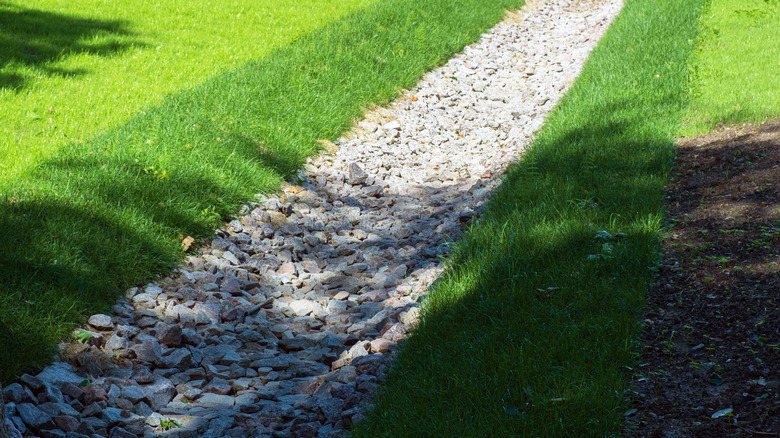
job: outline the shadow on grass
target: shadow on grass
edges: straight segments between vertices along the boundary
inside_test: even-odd
[[[39,168],[30,180],[32,187],[15,191],[15,196],[0,200],[0,226],[4,231],[4,248],[0,255],[0,301],[6,336],[10,336],[0,353],[0,379],[9,379],[19,372],[18,365],[35,366],[48,357],[40,351],[50,351],[85,314],[107,311],[123,288],[146,281],[150,277],[170,271],[183,256],[176,239],[177,234],[200,236],[210,233],[222,217],[228,217],[231,207],[245,200],[236,193],[246,192],[217,179],[218,165],[189,169],[181,166],[169,173],[140,164],[134,159],[100,159],[94,156],[72,157],[53,159]],[[254,169],[266,177],[253,179],[259,190],[268,190],[272,180],[278,185],[278,178]]]
[[[66,334],[71,325],[59,322],[65,320],[73,324],[79,320],[82,308],[96,312],[106,310],[111,303],[106,299],[117,295],[122,285],[134,280],[122,276],[127,264],[144,263],[151,272],[159,272],[175,254],[173,250],[149,235],[122,224],[115,218],[75,206],[62,204],[55,200],[27,201],[0,201],[0,225],[4,231],[4,248],[0,256],[0,304],[4,309],[0,323],[3,329],[3,348],[0,357],[0,379],[11,379],[21,363],[24,367],[44,365],[38,362],[48,356],[40,352],[53,352],[56,340]]]
[[[132,36],[127,22],[116,20],[103,20],[87,19],[34,9],[29,7],[3,1],[0,5],[0,89],[22,89],[33,77],[33,72],[40,72],[46,75],[68,77],[87,73],[85,69],[67,70],[49,65],[73,54],[86,53],[99,56],[109,56],[139,45],[139,41],[128,41],[127,37]],[[18,66],[22,67],[22,72],[14,71]]]
[[[468,232],[456,249],[449,269],[430,293],[422,320],[398,357],[368,422],[375,431],[359,428],[357,436],[597,436],[619,429],[625,367],[632,365],[637,319],[643,307],[643,292],[654,260],[662,214],[663,188],[674,154],[671,139],[652,129],[643,132],[646,114],[624,110],[637,106],[615,95],[600,102],[599,114],[621,114],[598,122],[573,123],[568,130],[546,127],[535,144],[510,171],[492,199],[484,219]],[[673,94],[657,95],[659,107],[676,101]],[[609,231],[609,236],[597,237],[599,231]],[[447,421],[441,421],[441,412],[448,412]]]

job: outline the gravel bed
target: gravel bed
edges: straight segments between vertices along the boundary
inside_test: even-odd
[[[506,166],[518,158],[548,114],[578,74],[587,55],[622,7],[619,0],[570,1],[535,1],[502,22],[386,108],[374,109],[337,143],[323,142],[327,151],[307,163],[296,182],[285,186],[279,196],[265,197],[245,208],[244,215],[231,222],[167,279],[131,290],[113,306],[114,315],[93,315],[80,337],[87,342],[61,345],[61,361],[4,388],[10,436],[77,437],[151,437],[161,435],[181,437],[335,437],[361,419],[397,345],[419,317],[419,298],[440,273],[448,242],[456,241],[464,225],[476,219]]]

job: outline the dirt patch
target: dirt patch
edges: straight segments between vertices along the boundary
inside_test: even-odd
[[[680,140],[677,164],[667,191],[670,223],[663,240],[663,259],[652,287],[648,290],[643,348],[628,395],[632,409],[626,412],[625,437],[780,437],[780,119],[762,124],[725,128],[704,136]]]

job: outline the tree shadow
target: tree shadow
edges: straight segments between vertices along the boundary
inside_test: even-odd
[[[652,264],[657,236],[652,226],[658,215],[665,175],[671,165],[672,149],[669,140],[661,136],[635,137],[629,130],[643,119],[641,113],[622,121],[608,120],[541,137],[507,173],[479,224],[462,237],[466,244],[457,245],[447,271],[431,291],[421,322],[397,357],[370,416],[374,426],[377,418],[402,425],[386,435],[398,434],[415,426],[404,417],[413,412],[423,412],[416,421],[435,423],[438,410],[453,411],[451,428],[431,435],[447,435],[458,429],[464,437],[490,435],[492,426],[501,425],[494,435],[534,434],[525,418],[529,415],[562,419],[568,427],[584,418],[614,419],[611,405],[591,402],[599,391],[620,390],[610,364],[631,364],[632,357],[628,349],[643,302],[641,294]],[[603,109],[605,114],[619,113],[626,103],[619,100]],[[602,229],[627,234],[620,238],[595,238]]]
[[[11,379],[22,369],[29,369],[46,361],[57,342],[87,314],[107,312],[122,290],[170,271],[183,256],[176,235],[204,236],[212,232],[220,217],[228,217],[232,212],[229,206],[238,204],[241,199],[236,190],[218,179],[219,165],[184,170],[181,166],[167,174],[128,157],[108,160],[105,156],[86,154],[78,157],[58,156],[43,164],[28,176],[30,183],[0,198],[0,225],[4,231],[3,249],[0,253],[0,299],[3,321],[3,344],[0,350],[0,379]]]
[[[0,89],[22,89],[38,74],[66,77],[87,74],[87,69],[66,70],[51,65],[71,55],[85,53],[97,56],[110,56],[141,45],[139,41],[129,39],[134,34],[128,30],[129,23],[121,20],[97,20],[33,9],[28,7],[2,1],[0,5]]]
[[[128,265],[145,266],[151,274],[172,267],[170,246],[108,214],[50,199],[28,202],[6,199],[0,203],[0,224],[3,228],[5,238],[0,258],[0,299],[3,309],[0,319],[0,380],[12,379],[20,369],[29,369],[44,365],[55,349],[57,343],[82,317],[81,311],[98,312],[107,310],[115,296],[129,283],[138,280],[126,272]]]

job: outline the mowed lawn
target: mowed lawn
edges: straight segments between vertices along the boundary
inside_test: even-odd
[[[780,0],[721,0],[710,4],[700,23],[698,47],[691,64],[690,87],[691,98],[685,117],[686,127],[682,134],[692,135],[704,132],[720,124],[729,123],[758,122],[780,114]]]
[[[10,177],[54,154],[62,146],[75,147],[101,131],[126,120],[134,113],[146,107],[159,104],[167,94],[200,81],[226,68],[235,68],[248,60],[260,57],[310,31],[377,0],[262,0],[250,2],[231,0],[149,2],[136,0],[113,2],[82,0],[45,0],[29,1],[13,0],[0,2],[0,148],[0,180]]]

